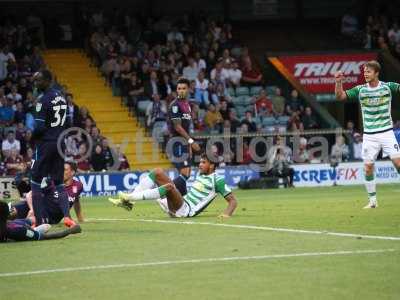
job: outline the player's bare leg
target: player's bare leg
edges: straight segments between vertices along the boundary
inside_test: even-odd
[[[365,186],[368,194],[369,204],[364,207],[365,209],[370,208],[375,208],[379,205],[377,204],[376,189],[376,183],[374,175],[374,164],[369,162],[364,163],[365,181]]]

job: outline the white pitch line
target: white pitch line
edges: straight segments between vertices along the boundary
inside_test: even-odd
[[[218,223],[206,222],[186,221],[163,220],[151,219],[137,219],[139,220],[125,218],[115,219],[100,218],[98,219],[89,219],[89,221],[119,221],[142,222],[158,223],[175,224],[196,225],[200,225],[215,226],[232,228],[247,229],[269,231],[284,232],[293,233],[336,236],[343,237],[362,238],[366,239],[389,240],[400,241],[400,237],[386,236],[372,235],[349,233],[331,232],[327,231],[313,230],[308,230],[285,228],[273,227],[250,225],[244,225],[232,224]]]
[[[77,267],[53,269],[7,273],[0,273],[0,278],[36,275],[55,273],[75,272],[86,271],[112,269],[147,267],[169,265],[194,264],[216,262],[238,261],[255,260],[260,260],[277,259],[299,257],[307,257],[330,256],[365,254],[374,254],[392,252],[397,251],[394,249],[373,249],[369,250],[340,251],[320,252],[297,253],[287,254],[278,254],[258,256],[220,257],[222,258],[208,258],[166,261],[150,262],[141,263],[121,264],[99,265],[81,267]]]
[[[274,227],[259,226],[251,225],[224,224],[224,223],[199,222],[189,221],[182,221],[162,220],[140,219],[139,222],[164,223],[182,224],[191,225],[202,225],[215,226],[235,228],[248,229],[270,231],[284,232],[295,233],[314,234],[319,235],[327,235],[345,237],[358,237],[368,239],[391,240],[400,240],[400,237],[384,236],[371,235],[348,233],[344,233],[324,231],[319,231],[295,229]]]

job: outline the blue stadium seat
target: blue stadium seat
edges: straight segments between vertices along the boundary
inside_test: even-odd
[[[248,87],[237,87],[236,90],[236,96],[248,96],[250,95]]]
[[[253,86],[255,87],[251,87],[250,91],[250,95],[253,96],[257,96],[261,93],[259,92],[264,88],[261,86]]]
[[[232,98],[236,96],[235,91],[235,89],[231,87],[229,87],[228,89],[227,87],[227,91],[229,95],[229,96],[233,97]]]
[[[138,109],[138,112],[144,114],[146,113],[147,107],[153,102],[149,100],[142,100],[144,101],[139,101],[137,105]]]
[[[279,118],[278,116],[278,121],[279,125],[287,126],[288,123],[290,118],[289,116],[280,116]]]
[[[276,88],[278,87],[274,86],[266,86],[265,88],[267,95],[276,95]]]
[[[271,116],[272,117],[263,117],[262,119],[262,123],[264,127],[269,126],[275,126],[277,123],[277,119],[275,117]]]

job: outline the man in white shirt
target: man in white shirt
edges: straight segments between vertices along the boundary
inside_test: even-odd
[[[196,80],[197,77],[199,72],[197,65],[195,61],[192,57],[189,57],[188,60],[188,64],[183,70],[183,77],[184,77],[191,81]]]
[[[229,75],[229,83],[236,87],[240,85],[240,83],[242,76],[242,72],[239,68],[238,62],[235,60],[233,60],[230,69],[228,69]]]
[[[22,101],[22,95],[18,93],[18,90],[16,85],[13,85],[11,89],[11,93],[8,94],[7,97],[9,100],[14,100],[12,101],[16,102]]]
[[[2,151],[4,156],[7,157],[10,155],[11,151],[12,150],[16,150],[19,155],[21,147],[19,141],[15,139],[15,132],[10,130],[7,134],[7,139],[3,140],[2,145]]]
[[[359,133],[355,133],[354,135],[353,152],[353,156],[354,160],[358,160],[361,161],[362,159],[362,137]]]
[[[226,81],[229,77],[229,73],[227,69],[223,68],[223,59],[221,58],[219,58],[217,63],[214,69],[213,68],[210,74],[210,79],[214,82],[221,82],[225,84]]]
[[[196,80],[195,93],[195,98],[196,100],[199,104],[204,103],[206,107],[209,103],[209,98],[208,89],[209,81],[205,77],[204,71],[200,71]]]

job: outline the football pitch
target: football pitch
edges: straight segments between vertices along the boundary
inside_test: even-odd
[[[166,216],[154,201],[138,202],[131,213],[113,206],[103,197],[81,199],[86,220],[82,227],[84,233],[61,240],[0,244],[0,299],[226,299],[400,299],[400,185],[378,185],[379,209],[362,210],[367,201],[363,186],[341,187],[235,191],[239,204],[235,216],[227,220],[219,221],[216,216],[227,206],[222,198],[216,199],[202,215],[189,219],[172,219]]]

